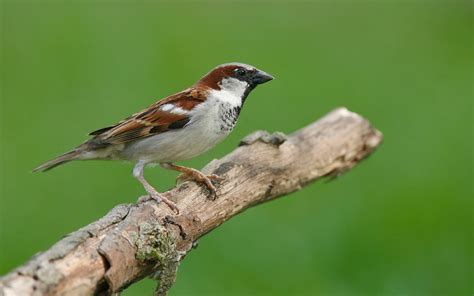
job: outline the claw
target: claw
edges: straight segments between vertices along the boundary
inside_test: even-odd
[[[211,194],[211,199],[217,199],[217,189],[211,180],[220,181],[224,179],[216,174],[206,175],[196,169],[179,166],[175,165],[171,163],[160,163],[161,166],[168,169],[172,169],[183,173],[177,177],[178,182],[186,180],[193,180],[197,182],[202,183],[207,187]]]
[[[175,203],[157,192],[152,192],[147,195],[139,197],[138,202],[139,203],[143,203],[152,200],[156,201],[158,203],[163,202],[173,211],[177,214],[181,212]]]
[[[188,180],[195,180],[196,182],[203,183],[207,188],[210,192],[210,199],[214,201],[217,197],[217,189],[211,180],[221,181],[223,178],[217,175],[211,174],[213,175],[205,175],[200,172],[196,170],[189,174],[185,174],[185,178]]]
[[[176,178],[177,182],[181,182],[193,180],[204,183],[207,185],[208,185],[208,183],[205,179],[213,180],[218,181],[223,181],[225,178],[215,174],[207,175],[197,175],[195,176],[191,174],[182,173]],[[210,184],[215,188],[211,182]],[[212,190],[211,188],[208,189]]]
[[[138,161],[134,168],[133,173],[134,177],[142,184],[149,195],[148,199],[141,197],[139,198],[138,202],[144,202],[152,199],[159,203],[162,201],[173,211],[179,214],[179,209],[175,203],[164,196],[158,193],[154,187],[148,183],[144,177],[143,172],[146,162],[142,161]]]
[[[177,214],[181,213],[180,212],[180,211],[176,204],[170,200],[166,198],[163,197],[162,200],[165,204]]]
[[[215,174],[210,174],[212,175],[207,175],[207,178],[212,179],[210,180],[223,181],[225,178]]]
[[[195,175],[195,180],[202,183],[207,187],[211,194],[210,198],[214,201],[217,197],[217,189],[211,180],[218,180],[222,177],[220,177],[216,175],[211,175],[207,176],[199,172],[200,173]]]
[[[150,199],[152,199],[156,201],[158,203],[160,203],[162,200],[161,196],[157,193],[159,192],[150,192],[149,195]]]
[[[150,195],[142,195],[144,196],[140,196],[137,201],[137,203],[144,203],[150,200],[151,199]]]

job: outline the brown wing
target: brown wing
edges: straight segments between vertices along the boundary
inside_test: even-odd
[[[204,89],[191,88],[166,98],[157,102],[145,109],[112,126],[104,128],[92,132],[89,134],[95,136],[89,141],[99,145],[119,144],[128,142],[147,137],[175,129],[183,128],[190,120],[188,111],[192,110],[195,106],[203,102],[207,95]]]

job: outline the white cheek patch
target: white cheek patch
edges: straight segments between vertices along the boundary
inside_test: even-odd
[[[229,77],[222,80],[219,85],[221,90],[214,90],[211,92],[213,96],[219,100],[219,101],[227,103],[233,106],[241,106],[242,102],[242,98],[244,95],[248,87],[248,83],[244,81],[238,80],[239,79]]]
[[[221,89],[222,90],[212,90],[210,94],[211,97],[216,99],[222,103],[226,103],[231,105],[232,106],[241,106],[242,100],[240,96],[237,96],[233,93],[229,91]]]
[[[160,107],[160,110],[171,113],[179,115],[185,115],[189,113],[187,110],[183,109],[172,104],[168,103],[169,104],[164,104],[164,105]]]
[[[244,81],[239,80],[235,78],[226,78],[222,80],[220,84],[221,90],[227,91],[238,97],[242,98],[245,92],[248,87],[248,83]]]

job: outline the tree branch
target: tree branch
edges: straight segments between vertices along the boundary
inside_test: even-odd
[[[118,205],[101,219],[68,235],[48,250],[35,256],[26,263],[0,279],[0,295],[81,295],[117,293],[133,283],[147,276],[157,278],[160,282],[155,295],[165,295],[174,282],[179,263],[192,248],[196,240],[247,208],[292,192],[321,177],[338,175],[348,170],[370,154],[381,143],[382,135],[360,116],[340,107],[312,124],[288,136],[278,133],[271,135],[261,131],[246,137],[238,148],[220,160],[214,160],[202,170],[206,173],[214,173],[226,179],[218,184],[218,197],[215,201],[207,198],[209,193],[204,187],[192,182],[184,182],[164,194],[177,202],[181,214],[176,215],[165,205],[150,201],[133,204]]]

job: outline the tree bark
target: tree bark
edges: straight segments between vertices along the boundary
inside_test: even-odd
[[[260,131],[247,136],[235,150],[221,159],[210,162],[202,171],[208,174],[217,174],[225,179],[216,184],[218,191],[216,200],[208,198],[209,193],[205,187],[193,182],[183,182],[164,194],[177,203],[181,213],[175,214],[164,204],[149,200],[133,204],[118,205],[102,218],[68,235],[46,251],[36,255],[26,263],[0,278],[0,295],[70,295],[115,294],[148,275],[159,280],[155,295],[165,295],[174,282],[179,263],[190,250],[198,239],[245,209],[290,193],[322,177],[334,177],[348,170],[370,154],[382,142],[382,134],[371,126],[365,118],[340,107],[308,126],[287,136],[280,133],[270,134]]]

